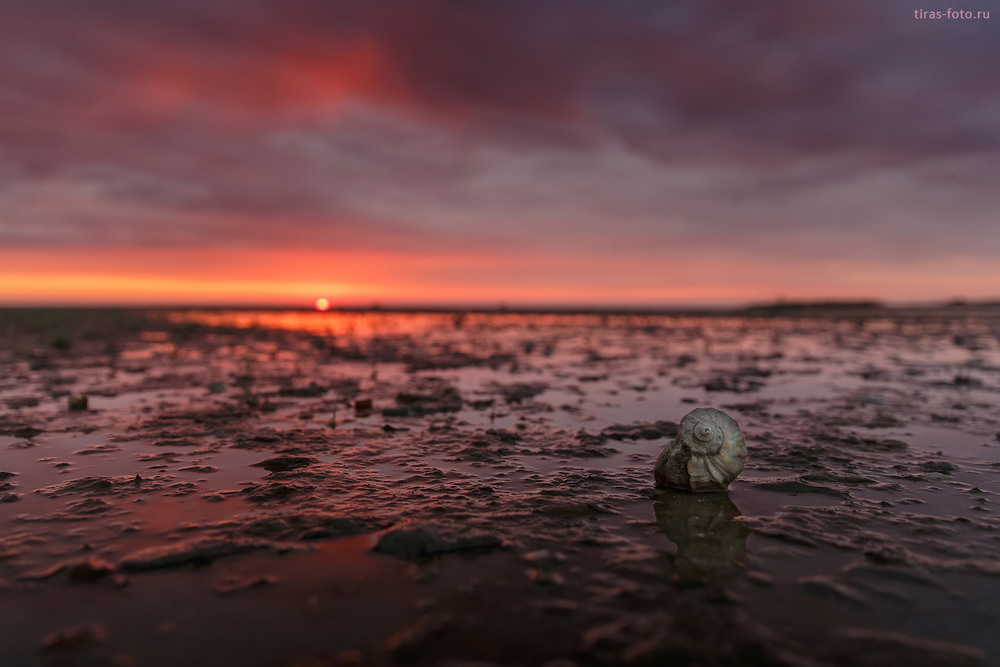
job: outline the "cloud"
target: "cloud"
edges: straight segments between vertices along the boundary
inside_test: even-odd
[[[306,246],[312,244],[418,253],[441,247],[451,251],[679,258],[699,253],[716,261],[745,252],[774,263],[785,257],[904,261],[940,252],[985,256],[999,251],[993,174],[1000,168],[1000,45],[989,21],[918,21],[904,2],[774,0],[765,4],[726,0],[679,3],[579,0],[350,0],[132,1],[7,0],[0,30],[0,243],[11,244]]]
[[[883,3],[778,1],[753,6],[733,0],[712,0],[664,7],[656,2],[503,2],[424,0],[172,3],[50,0],[36,3],[14,2],[3,30],[9,46],[3,66],[26,110],[57,112],[62,103],[73,102],[86,123],[148,127],[187,117],[236,125],[322,117],[349,100],[400,107],[452,123],[456,131],[487,130],[531,117],[613,133],[637,145],[658,135],[729,136],[762,151],[769,142],[790,150],[829,150],[860,145],[883,150],[967,148],[997,142],[995,124],[962,111],[998,97],[996,70],[1000,46],[990,38],[989,22],[940,23],[913,20],[911,8],[898,0]],[[943,110],[956,112],[946,123],[922,123]]]

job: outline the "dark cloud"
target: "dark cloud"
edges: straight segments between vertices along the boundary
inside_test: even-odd
[[[87,242],[118,244],[304,244],[315,242],[416,250],[433,246],[580,249],[642,254],[679,252],[712,243],[737,242],[762,254],[869,256],[874,253],[997,252],[994,188],[988,175],[1000,167],[1000,45],[991,21],[918,21],[909,2],[848,0],[703,0],[683,3],[631,0],[340,0],[171,0],[5,0],[0,34],[0,240],[6,243]]]
[[[625,2],[464,2],[440,0],[215,2],[49,2],[13,2],[6,14],[4,72],[31,105],[75,103],[95,122],[153,124],[178,114],[214,111],[225,119],[310,111],[345,96],[407,107],[449,119],[463,130],[502,122],[505,115],[538,117],[591,125],[641,144],[664,134],[727,133],[746,140],[798,150],[830,150],[860,145],[882,150],[960,150],[997,142],[997,128],[982,121],[939,122],[945,110],[958,116],[973,103],[997,99],[999,43],[991,38],[990,22],[916,21],[909,5],[896,0],[886,2],[785,0],[751,4],[729,0],[688,3]]]

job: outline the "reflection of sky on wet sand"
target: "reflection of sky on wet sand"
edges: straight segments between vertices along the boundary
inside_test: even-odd
[[[730,493],[718,492],[696,494],[670,490],[663,490],[654,497],[654,510],[659,530],[678,548],[673,563],[681,577],[695,580],[719,577],[744,567],[746,563],[746,541],[750,531],[736,520],[741,514]]]
[[[90,534],[94,537],[110,529],[129,548],[138,548],[158,541],[153,535],[170,531],[188,522],[220,520],[231,515],[238,506],[246,506],[239,497],[240,484],[261,471],[247,467],[260,458],[259,454],[217,446],[180,448],[155,447],[153,443],[124,440],[114,433],[95,432],[90,434],[53,433],[34,437],[32,446],[24,447],[24,439],[0,436],[0,449],[3,453],[0,469],[18,471],[13,480],[22,499],[6,506],[11,511],[0,515],[0,530],[13,531],[32,525],[45,527],[47,533],[58,532],[59,521],[51,522],[55,516],[68,516],[69,525],[79,521],[72,533],[78,536]],[[160,494],[116,497],[93,496],[102,498],[101,516],[116,518],[99,527],[72,512],[74,496],[68,493],[53,497],[35,491],[79,479],[92,478],[133,478],[137,475],[149,480],[164,479]],[[203,492],[191,493],[184,486],[189,483],[229,490],[231,494],[225,503],[204,502]],[[104,453],[80,453],[96,444],[118,448]],[[203,466],[218,468],[210,472],[182,469]]]

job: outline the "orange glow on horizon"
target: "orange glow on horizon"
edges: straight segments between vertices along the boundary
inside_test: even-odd
[[[765,259],[727,256],[687,259],[543,255],[488,253],[419,253],[279,248],[75,248],[0,248],[0,305],[267,305],[290,307],[307,303],[320,306],[316,293],[328,302],[351,307],[372,305],[495,305],[742,304],[777,300],[876,299],[891,301],[922,301],[997,298],[988,286],[1000,284],[1000,268],[990,263],[962,257],[890,269],[875,262],[813,262],[790,259],[779,264]],[[970,284],[981,286],[978,292],[969,289]]]

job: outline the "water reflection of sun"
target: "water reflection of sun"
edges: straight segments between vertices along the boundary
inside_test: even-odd
[[[325,311],[329,310],[331,304],[329,300],[321,297],[315,301],[315,306],[316,310],[321,311]]]

